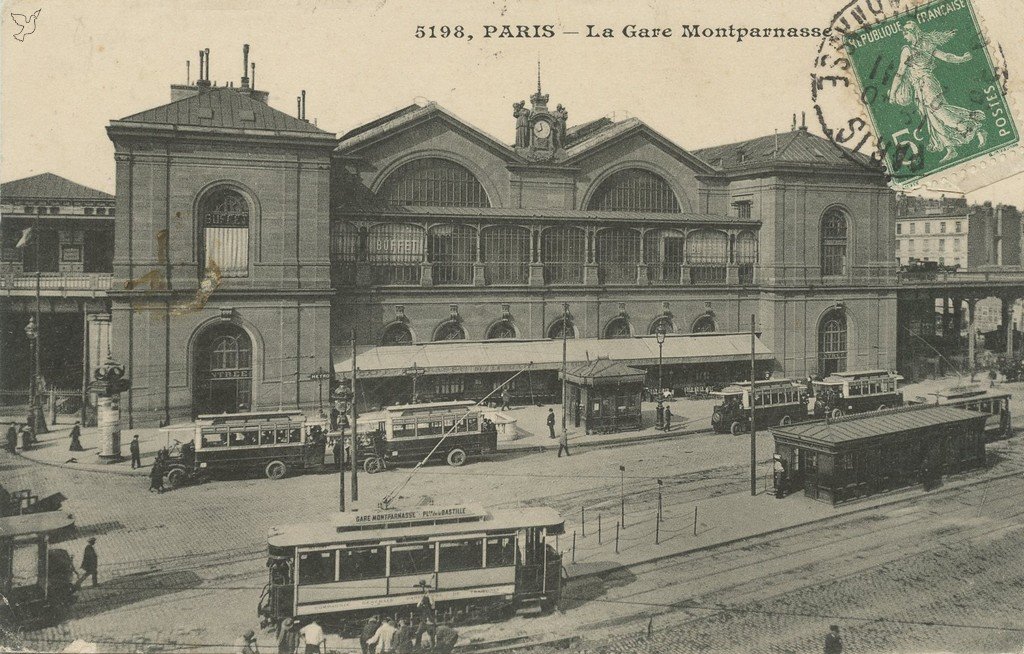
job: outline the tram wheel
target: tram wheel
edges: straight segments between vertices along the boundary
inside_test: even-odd
[[[283,478],[287,472],[287,467],[285,463],[276,459],[266,465],[265,472],[267,479],[276,480]]]
[[[792,420],[791,416],[787,414],[782,416],[779,422],[779,426],[787,426],[791,424]]]
[[[458,448],[454,448],[447,454],[447,462],[449,466],[458,467],[464,465],[466,461],[467,457],[465,450]]]
[[[187,477],[184,469],[175,467],[171,469],[167,474],[167,479],[168,483],[171,488],[179,488],[185,485]]]
[[[839,418],[843,416],[843,411],[840,409],[836,408],[831,411],[830,417],[834,419]]]
[[[738,421],[733,421],[730,427],[731,434],[735,435],[739,435],[744,432],[742,424]]]

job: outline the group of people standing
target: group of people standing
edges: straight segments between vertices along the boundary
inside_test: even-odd
[[[5,449],[11,454],[17,454],[18,442],[21,441],[21,450],[31,449],[37,442],[33,428],[28,424],[20,424],[13,421],[9,426],[6,432],[6,436]]]

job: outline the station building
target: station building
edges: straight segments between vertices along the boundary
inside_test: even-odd
[[[482,131],[435,103],[412,104],[335,137],[304,118],[274,109],[245,75],[238,86],[213,86],[207,60],[198,83],[172,87],[172,103],[110,122],[117,172],[112,344],[133,385],[121,407],[132,424],[163,422],[200,413],[286,407],[316,408],[322,389],[321,370],[348,375],[353,333],[361,379],[359,402],[370,405],[408,399],[416,382],[418,398],[481,397],[517,369],[531,368],[517,380],[515,395],[542,394],[556,384],[562,336],[572,340],[571,356],[580,361],[606,356],[651,369],[659,361],[658,330],[667,333],[660,355],[677,384],[715,385],[749,375],[751,313],[756,315],[757,358],[774,373],[800,377],[843,369],[894,367],[896,306],[894,246],[895,197],[871,163],[797,126],[783,133],[701,150],[687,150],[638,119],[599,118],[574,124],[541,87],[510,112],[510,143]]]

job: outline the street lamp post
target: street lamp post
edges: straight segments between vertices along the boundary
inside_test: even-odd
[[[40,369],[39,362],[39,325],[35,316],[31,316],[25,328],[25,332],[30,342],[32,365],[30,380],[29,407],[27,421],[32,427],[33,435],[47,432],[46,424],[42,409],[39,403],[39,386],[38,382]]]
[[[657,410],[658,422],[657,427],[663,427],[663,400],[664,396],[663,387],[663,347],[666,336],[663,324],[659,326],[656,335],[657,342],[659,346],[658,375],[658,387]]]

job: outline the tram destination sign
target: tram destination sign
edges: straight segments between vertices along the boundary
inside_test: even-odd
[[[406,510],[400,509],[359,514],[354,516],[354,524],[362,526],[373,524],[384,524],[399,521],[404,522],[427,521],[446,518],[476,518],[481,519],[487,516],[487,512],[480,507],[466,506],[458,506],[440,507],[429,506]]]

